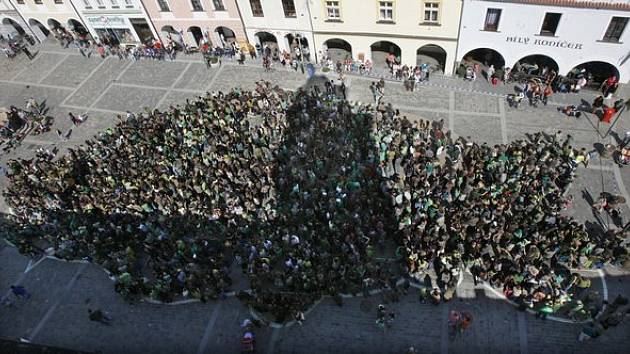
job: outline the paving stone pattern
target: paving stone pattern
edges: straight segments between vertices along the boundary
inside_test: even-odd
[[[248,309],[233,297],[223,300],[181,305],[128,304],[114,291],[112,282],[98,266],[45,260],[25,273],[29,260],[11,247],[2,245],[0,249],[0,296],[13,283],[21,283],[33,294],[30,300],[0,308],[0,337],[29,339],[36,343],[107,353],[238,353],[242,320],[250,316]],[[575,339],[582,326],[536,319],[533,315],[520,312],[481,285],[475,287],[467,275],[457,290],[457,298],[443,306],[420,304],[415,288],[398,303],[388,304],[397,314],[393,327],[384,332],[375,326],[375,306],[384,301],[382,295],[346,299],[342,308],[326,297],[309,313],[304,324],[278,329],[266,328],[256,331],[259,353],[401,353],[412,344],[422,353],[630,353],[628,321],[590,343],[578,343]],[[180,56],[176,62],[132,61],[101,57],[83,58],[75,50],[65,49],[52,42],[40,47],[36,58],[30,62],[22,56],[14,60],[0,59],[0,106],[22,105],[30,96],[45,100],[51,115],[56,117],[52,132],[27,138],[19,149],[0,155],[0,167],[12,158],[33,156],[36,149],[58,147],[62,153],[116,123],[115,113],[179,104],[206,91],[226,91],[233,87],[252,88],[257,80],[266,80],[288,89],[296,89],[305,83],[305,74],[277,66],[270,72],[264,72],[257,61],[242,66],[225,59],[223,66],[207,69],[199,56]],[[555,95],[550,106],[535,108],[524,105],[517,109],[508,108],[502,97],[513,90],[513,85],[490,86],[484,79],[471,82],[433,75],[429,83],[422,83],[415,92],[406,92],[400,82],[387,81],[384,102],[392,103],[412,119],[442,120],[456,135],[469,136],[476,141],[493,144],[524,138],[526,134],[541,131],[552,134],[559,129],[574,136],[574,146],[593,150],[597,144],[611,142],[611,137],[601,138],[594,117],[568,118],[557,112],[557,105],[593,100],[594,92]],[[630,183],[630,173],[607,160],[594,157],[588,169],[581,167],[570,191],[575,203],[567,213],[584,222],[596,223],[585,196],[597,196],[602,191],[627,194]],[[450,309],[467,310],[474,314],[473,326],[464,334],[451,339],[447,333],[446,317]],[[607,266],[605,281],[611,298],[620,293],[629,296],[628,271]],[[349,98],[356,101],[373,102],[369,87],[374,78],[349,76]],[[114,325],[106,326],[88,321],[87,308],[100,308],[110,313]],[[73,128],[67,112],[88,113],[88,122]],[[630,120],[624,118],[612,132],[621,136],[630,128]],[[597,272],[590,271],[594,289],[603,293],[603,284]],[[62,141],[56,136],[55,129],[67,132],[71,127],[73,131],[69,141]],[[5,201],[0,199],[0,211],[7,212]],[[6,178],[0,175],[0,191],[6,184]],[[623,212],[627,220],[630,210],[625,205]],[[238,288],[244,287],[246,282],[238,281]],[[602,135],[608,127],[599,126]]]

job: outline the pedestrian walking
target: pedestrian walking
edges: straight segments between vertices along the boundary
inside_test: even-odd
[[[494,75],[495,71],[494,65],[490,65],[488,69],[487,70],[487,79],[490,83]]]
[[[88,309],[89,318],[90,320],[95,322],[99,322],[106,325],[111,325],[111,319],[109,316],[99,309],[94,310],[90,309]]]
[[[11,291],[16,297],[21,299],[26,300],[30,299],[31,295],[23,286],[17,285],[11,285],[10,287]]]
[[[27,46],[22,46],[21,49],[23,53],[27,56],[29,60],[32,60],[34,56],[33,55],[26,47]]]

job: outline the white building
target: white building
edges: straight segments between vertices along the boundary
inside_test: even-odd
[[[85,27],[70,0],[3,0],[6,2],[10,2],[21,15],[25,22],[29,25],[32,32],[39,40],[43,40],[50,35],[50,31],[63,28],[75,31],[82,34],[86,32]]]
[[[27,33],[31,34],[28,27],[15,8],[8,0],[0,0],[0,34],[5,38],[11,37],[12,38],[19,36],[21,34]]]
[[[512,67],[518,62],[526,62],[555,69],[563,76],[576,67],[585,68],[599,81],[611,75],[617,75],[624,84],[630,81],[630,32],[628,23],[630,18],[630,0],[464,0],[457,53],[458,61],[466,58],[478,60],[489,65]]]
[[[424,62],[441,67],[447,75],[452,73],[455,60],[462,0],[391,0],[387,1],[375,0],[310,0],[316,49],[327,49],[335,61],[347,56],[360,60],[373,60],[375,67],[386,67],[384,58],[391,53],[403,64],[414,66]],[[336,54],[331,54],[333,48]]]
[[[273,47],[277,46],[280,51],[284,50],[289,51],[299,43],[303,47],[309,47],[310,54],[314,52],[312,45],[313,41],[312,27],[309,13],[309,3],[313,0],[236,0],[243,22],[248,41],[253,45],[259,44]]]
[[[140,0],[71,0],[79,13],[84,20],[91,34],[96,38],[103,40],[109,40],[123,44],[134,44],[142,42],[146,43],[158,38],[158,34]]]

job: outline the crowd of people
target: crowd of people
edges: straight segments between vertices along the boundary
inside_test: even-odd
[[[467,269],[525,306],[556,309],[569,301],[572,286],[582,279],[569,269],[626,261],[629,252],[621,231],[597,235],[587,233],[584,226],[560,213],[570,201],[565,192],[573,179],[580,151],[573,150],[571,137],[537,135],[505,145],[490,146],[453,138],[441,122],[409,121],[390,105],[349,103],[330,90],[323,92],[316,82],[293,93],[260,81],[252,92],[238,89],[210,94],[160,112],[155,110],[120,118],[118,124],[60,158],[42,148],[32,160],[11,160],[8,176],[10,183],[4,196],[14,212],[15,228],[12,239],[26,254],[49,247],[59,258],[88,260],[102,265],[116,280],[116,290],[129,297],[147,296],[167,302],[183,298],[206,300],[221,297],[232,287],[231,267],[236,266],[247,276],[251,290],[238,292],[237,296],[258,310],[272,314],[278,322],[298,317],[302,310],[322,295],[331,295],[341,304],[340,294],[356,294],[374,289],[395,288],[398,277],[414,280],[432,273],[438,277],[429,281],[432,296],[438,301],[451,299],[459,272]],[[400,272],[376,259],[388,242],[397,245]]]
[[[21,109],[11,105],[8,110],[4,110],[0,111],[0,146],[5,153],[20,145],[21,141],[29,134],[37,135],[49,131],[55,119],[47,114],[48,109],[44,103],[40,103],[31,97],[26,101],[25,108]]]

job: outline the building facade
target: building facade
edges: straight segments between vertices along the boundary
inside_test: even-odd
[[[575,68],[584,68],[599,80],[614,74],[625,84],[630,80],[630,32],[628,23],[630,18],[630,1],[624,0],[502,0],[464,0],[461,23],[457,60],[475,59],[489,65],[512,67],[518,62],[553,68],[561,75],[565,75]]]
[[[26,23],[22,18],[13,5],[7,0],[0,0],[0,35],[6,38],[14,38],[20,35],[27,33],[31,34],[30,30]]]
[[[181,44],[185,43],[191,46],[198,46],[203,41],[207,41],[213,46],[224,46],[231,42],[246,42],[246,36],[235,0],[143,0],[146,10],[157,28],[163,41],[172,40]]]
[[[309,0],[311,5],[315,43],[318,50],[326,49],[336,53],[335,59],[340,59],[344,56],[351,56],[355,59],[363,60],[370,59],[377,68],[385,65],[385,57],[389,54],[394,54],[401,63],[413,66],[422,62],[439,65],[446,74],[452,73],[455,60],[461,5],[461,0],[394,0],[388,1],[366,0]]]
[[[248,41],[253,45],[268,46],[283,51],[291,52],[298,45],[305,49],[307,48],[311,60],[315,60],[313,44],[314,40],[310,12],[310,6],[313,0],[236,0],[243,20]]]
[[[12,3],[15,8],[21,15],[24,20],[30,27],[33,33],[38,39],[42,40],[49,36],[51,31],[60,28],[74,30],[78,32],[86,32],[85,26],[70,0],[4,0]]]
[[[158,34],[141,1],[142,0],[71,0],[78,12],[85,22],[87,28],[94,38],[101,40],[106,40],[116,44],[128,44],[149,43],[158,38]]]

